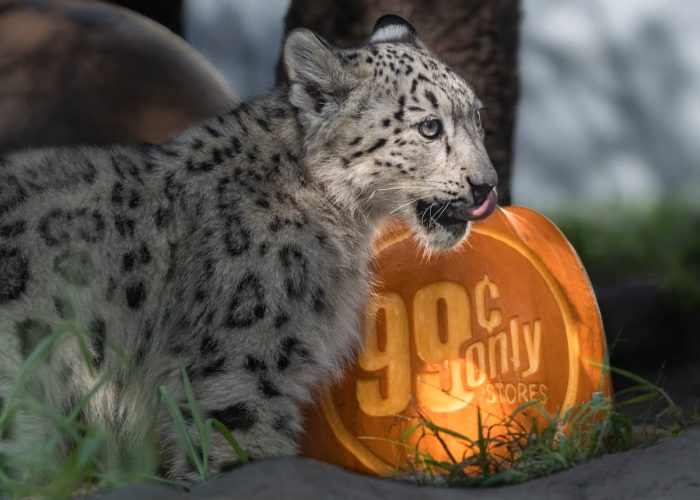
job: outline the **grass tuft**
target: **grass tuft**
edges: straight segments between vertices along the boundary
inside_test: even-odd
[[[118,438],[99,426],[88,424],[81,419],[82,410],[104,385],[114,379],[118,372],[130,368],[131,359],[112,346],[106,346],[115,351],[119,362],[99,378],[82,398],[61,412],[47,406],[34,396],[35,376],[49,360],[53,350],[67,341],[74,341],[85,365],[90,368],[92,355],[89,348],[89,337],[69,323],[60,323],[37,345],[21,365],[11,391],[0,408],[0,498],[23,498],[30,497],[63,499],[133,482],[149,482],[174,486],[172,482],[162,476],[159,468],[157,446],[154,438],[131,444],[116,457],[104,452],[113,447]],[[224,424],[214,419],[203,420],[198,408],[189,378],[182,367],[182,383],[195,433],[189,432],[187,423],[169,389],[161,385],[154,395],[155,408],[164,403],[187,455],[203,482],[211,478],[208,468],[212,429],[216,430],[232,448],[240,463],[247,463],[250,459]],[[39,442],[29,450],[11,450],[3,439],[12,434],[14,421],[19,418],[37,419],[51,426],[51,432],[45,442]],[[146,437],[155,435],[152,431],[143,433]],[[200,446],[195,447],[194,437]]]
[[[633,381],[636,385],[617,394],[617,401],[596,392],[590,400],[564,411],[549,412],[540,401],[530,401],[522,404],[509,415],[493,425],[483,426],[482,411],[478,410],[478,434],[476,439],[471,439],[453,430],[439,426],[418,410],[415,421],[395,444],[413,453],[409,458],[410,474],[397,470],[397,476],[409,479],[419,484],[459,487],[463,486],[480,487],[514,484],[561,471],[603,455],[646,445],[662,436],[677,434],[690,423],[683,413],[663,389],[643,378],[623,370],[609,368],[614,372]],[[660,402],[664,409],[655,413],[651,421],[636,421],[620,412],[621,408],[642,404],[656,404]],[[421,441],[428,438],[437,439],[449,460],[440,460],[420,450]],[[452,436],[466,449],[462,456],[456,458],[445,443],[444,436]],[[406,441],[417,434],[416,446],[407,446]]]

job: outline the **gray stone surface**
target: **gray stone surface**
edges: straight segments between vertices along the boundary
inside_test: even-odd
[[[680,437],[667,439],[651,447],[603,457],[558,474],[514,486],[483,489],[448,489],[421,487],[351,473],[329,465],[308,459],[284,459],[258,462],[236,470],[219,479],[194,487],[190,493],[157,487],[133,486],[123,487],[101,495],[101,499],[155,500],[200,498],[211,499],[231,499],[292,500],[351,499],[374,500],[399,498],[403,500],[433,499],[440,500],[472,499],[507,500],[534,498],[541,499],[613,499],[617,500],[634,499],[700,500],[700,428],[684,432]]]

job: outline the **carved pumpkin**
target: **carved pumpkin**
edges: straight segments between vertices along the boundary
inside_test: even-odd
[[[498,209],[489,219],[474,224],[469,241],[455,252],[425,256],[404,226],[393,226],[375,243],[376,295],[366,315],[363,350],[342,381],[322,391],[316,405],[308,409],[303,454],[362,472],[391,476],[405,462],[406,453],[387,440],[396,440],[412,422],[404,416],[415,416],[417,409],[433,422],[474,439],[478,437],[477,411],[481,411],[483,426],[500,421],[523,403],[539,398],[550,412],[589,400],[595,391],[609,392],[609,381],[593,362],[602,362],[606,344],[599,312],[587,275],[572,247],[554,225],[538,213],[521,207]],[[422,440],[419,447],[439,459],[447,459],[438,442]]]

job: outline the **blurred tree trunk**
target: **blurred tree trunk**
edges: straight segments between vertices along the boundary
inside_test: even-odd
[[[400,15],[413,24],[426,44],[473,85],[487,108],[482,114],[486,130],[486,146],[499,175],[500,202],[509,203],[512,162],[512,149],[515,113],[519,91],[517,67],[517,55],[520,14],[520,0],[443,0],[431,2],[418,0],[292,0],[285,22],[287,32],[299,27],[307,27],[317,32],[335,45],[342,47],[360,46],[368,40],[375,21],[382,15],[389,13]],[[284,78],[281,63],[278,67],[278,78]]]
[[[122,6],[139,13],[156,21],[172,31],[176,34],[182,36],[182,12],[183,0],[111,0],[110,3]]]

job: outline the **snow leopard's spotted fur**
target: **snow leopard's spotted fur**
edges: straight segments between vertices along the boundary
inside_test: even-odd
[[[405,219],[427,250],[453,248],[467,236],[468,223],[442,225],[430,210],[417,210],[417,203],[475,204],[476,186],[495,186],[495,173],[483,148],[474,91],[423,46],[410,25],[396,16],[381,19],[368,46],[351,50],[335,49],[309,31],[297,30],[287,38],[284,54],[290,81],[263,98],[246,104],[190,129],[163,146],[51,148],[14,153],[0,159],[0,409],[7,403],[23,362],[56,325],[66,320],[88,334],[90,363],[85,363],[75,336],[62,335],[45,364],[35,370],[22,395],[37,398],[54,411],[67,412],[107,374],[114,374],[90,397],[79,418],[104,427],[113,438],[112,454],[143,439],[148,417],[154,417],[163,460],[172,478],[190,477],[192,471],[165,409],[153,407],[157,386],[164,385],[174,393],[192,425],[181,382],[180,365],[187,369],[202,415],[222,420],[253,458],[293,454],[301,427],[299,403],[308,401],[319,383],[337,375],[358,346],[358,321],[369,290],[370,243],[381,223],[392,215]],[[0,438],[0,453],[11,463],[12,455],[47,437],[46,418],[18,411]],[[209,467],[216,470],[235,461],[233,451],[215,432]],[[430,141],[418,133],[418,124],[430,115],[442,120],[442,135]]]

